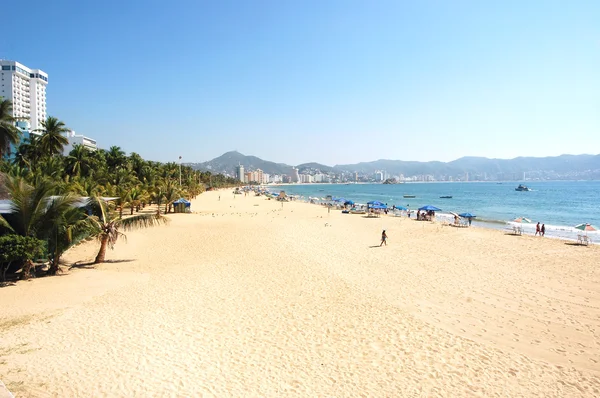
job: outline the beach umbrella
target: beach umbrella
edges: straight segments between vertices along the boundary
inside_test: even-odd
[[[401,206],[396,206],[395,209],[398,210],[402,210],[400,211],[405,210],[403,211],[409,210],[405,207]]]
[[[351,200],[347,200],[343,203],[346,205],[354,205],[354,202]]]
[[[586,223],[584,223],[576,226],[573,228],[587,232],[594,232],[599,230],[594,226],[590,224]]]
[[[378,201],[371,201],[366,203],[369,205],[385,205],[382,202]]]
[[[387,206],[384,204],[375,204],[371,206],[369,206],[373,209],[387,209]]]
[[[418,210],[425,211],[440,211],[442,210],[434,206],[430,205],[426,205],[418,209]]]
[[[455,217],[459,217],[460,216],[456,213],[454,212],[450,212],[448,213]]]
[[[520,223],[531,223],[531,220],[527,218],[523,217],[519,217],[515,219],[514,218],[513,222]]]
[[[466,213],[461,213],[458,215],[459,217],[468,218],[474,218],[478,216],[472,214],[468,212],[464,212]]]

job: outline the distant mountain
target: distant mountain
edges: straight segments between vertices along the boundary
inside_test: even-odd
[[[481,157],[463,157],[450,162],[442,162],[436,161],[424,162],[380,159],[375,161],[353,164],[337,165],[333,167],[313,162],[296,165],[300,172],[319,170],[324,173],[357,172],[364,174],[371,174],[377,171],[381,170],[393,175],[415,176],[420,175],[447,176],[464,176],[467,172],[471,176],[481,176],[485,174],[490,178],[520,179],[523,173],[533,173],[527,177],[543,176],[545,178],[569,178],[600,179],[600,155],[563,155],[552,157],[520,157],[512,159],[492,159]],[[286,164],[267,161],[254,156],[246,156],[234,150],[209,161],[201,163],[187,163],[194,168],[201,170],[206,170],[216,173],[235,174],[235,168],[241,163],[247,171],[260,169],[269,174],[291,174],[292,166]]]
[[[554,157],[520,157],[512,159],[492,159],[480,157],[464,157],[447,163],[438,161],[424,162],[393,160],[380,160],[355,164],[337,165],[333,167],[338,170],[349,171],[356,171],[369,174],[379,170],[384,170],[391,174],[408,176],[424,174],[439,175],[460,175],[465,173],[476,174],[486,173],[490,175],[504,173],[543,172],[552,172],[562,174],[600,171],[600,155],[562,155]]]
[[[319,170],[324,173],[327,173],[335,171],[333,167],[329,166],[328,166],[314,162],[309,162],[311,163],[306,163],[296,166],[299,170],[300,174],[301,173],[306,170]]]
[[[247,156],[235,151],[230,151],[216,158],[206,162],[200,163],[188,163],[188,165],[198,170],[210,171],[213,173],[223,173],[233,175],[235,175],[235,170],[238,165],[243,165],[246,171],[260,169],[264,172],[270,174],[290,174],[293,167],[282,163],[276,163],[264,160],[254,156]]]

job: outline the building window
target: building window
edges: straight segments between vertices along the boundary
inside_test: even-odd
[[[11,69],[10,65],[3,65],[2,68],[2,70],[9,70]]]

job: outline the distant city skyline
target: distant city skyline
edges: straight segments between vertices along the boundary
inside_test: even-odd
[[[165,3],[108,1],[100,3],[63,2],[55,4],[34,0],[27,5],[37,12],[28,14],[28,25],[44,26],[43,45],[36,29],[23,29],[20,18],[5,18],[3,28],[19,35],[3,35],[0,58],[39,68],[53,77],[47,91],[48,115],[57,117],[78,133],[94,138],[103,149],[115,145],[153,160],[164,161],[204,162],[233,149],[277,162],[292,164],[316,162],[328,165],[357,163],[383,159],[451,161],[466,156],[508,159],[520,156],[551,156],[597,152],[600,147],[600,49],[600,2],[584,1],[429,2],[425,3],[386,1],[367,3],[356,1],[307,2],[213,3],[179,2],[176,7]],[[22,6],[13,2],[2,6],[5,15],[18,15]],[[105,20],[111,20],[111,29],[106,29]],[[46,21],[69,21],[51,25]]]

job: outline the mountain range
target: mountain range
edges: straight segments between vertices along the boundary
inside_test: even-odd
[[[400,175],[411,176],[415,175],[456,176],[468,173],[472,175],[483,174],[493,175],[536,172],[553,173],[558,175],[586,174],[587,178],[600,178],[600,155],[585,155],[563,155],[551,157],[519,157],[512,159],[493,159],[482,157],[464,157],[448,162],[432,161],[424,162],[380,159],[375,161],[341,165],[329,166],[317,163],[306,163],[295,166],[301,173],[307,169],[317,169],[324,173],[356,172],[366,174],[371,174],[382,169],[392,175]],[[197,169],[210,171],[214,173],[223,173],[234,175],[236,167],[240,164],[247,170],[260,169],[269,174],[290,174],[293,166],[285,164],[267,161],[254,156],[247,156],[235,151],[231,151],[207,162],[187,164]]]

